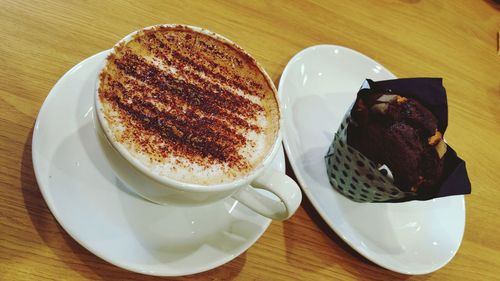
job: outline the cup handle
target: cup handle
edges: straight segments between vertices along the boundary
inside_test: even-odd
[[[296,182],[282,172],[277,172],[271,168],[265,171],[249,185],[242,188],[239,191],[232,195],[232,197],[245,205],[252,210],[268,218],[276,220],[285,220],[292,216],[300,205],[302,198],[302,194],[300,189]],[[279,198],[279,200],[273,199],[257,191],[256,189],[261,189],[269,191]]]

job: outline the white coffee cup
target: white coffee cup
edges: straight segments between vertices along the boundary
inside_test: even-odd
[[[179,204],[184,206],[206,204],[232,197],[256,212],[271,219],[282,220],[286,219],[293,215],[301,203],[302,195],[299,187],[292,179],[283,173],[277,172],[270,167],[281,145],[282,135],[278,132],[272,147],[262,162],[246,175],[230,182],[219,184],[204,185],[181,182],[165,176],[159,176],[142,165],[121,145],[115,140],[102,111],[102,105],[98,95],[98,84],[95,93],[95,107],[101,130],[115,149],[122,157],[122,163],[115,163],[114,167],[120,170],[119,174],[137,194],[150,201],[159,204]],[[182,26],[196,32],[200,32],[232,45],[243,51],[240,47],[226,38],[198,27],[188,26]],[[265,71],[259,66],[260,70],[271,85],[279,106],[281,107],[274,84]],[[135,31],[122,39],[118,44],[131,40],[138,31]],[[277,198],[272,198],[261,193],[255,189],[262,189],[273,193]],[[130,171],[130,164],[142,173],[135,173]],[[282,128],[282,118],[280,109],[279,127]],[[154,25],[143,30],[154,28]],[[162,25],[166,26],[179,26],[177,25]]]

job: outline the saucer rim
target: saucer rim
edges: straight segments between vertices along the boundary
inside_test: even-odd
[[[381,267],[399,273],[409,275],[424,275],[436,271],[445,266],[455,257],[462,243],[465,229],[466,216],[465,199],[463,195],[452,196],[460,200],[461,217],[459,219],[463,222],[463,226],[459,235],[460,237],[453,254],[448,259],[444,260],[437,266],[431,266],[426,270],[405,271],[376,259],[370,252],[357,245],[357,240],[345,235],[325,211],[308,185],[308,181],[303,177],[302,168],[298,168],[295,155],[292,151],[289,139],[292,134],[287,133],[287,124],[283,128],[283,141],[287,157],[299,183],[301,188],[316,210],[322,219],[337,235],[353,249],[364,257]],[[291,105],[286,99],[286,92],[282,89],[292,64],[303,54],[324,48],[333,50],[336,49],[351,53],[380,66],[388,72],[393,79],[397,78],[391,71],[382,64],[362,53],[353,49],[344,46],[332,44],[320,44],[307,47],[299,51],[291,57],[284,67],[278,86],[278,93],[288,109]],[[360,204],[391,204],[389,203],[357,203]],[[287,113],[283,112],[284,120],[287,116]],[[438,198],[432,200],[442,200]],[[403,203],[394,203],[397,204],[405,204]]]
[[[261,218],[262,222],[259,226],[261,230],[252,238],[244,241],[238,251],[226,254],[224,258],[220,258],[211,263],[208,263],[193,270],[172,273],[167,266],[164,270],[152,272],[141,268],[141,266],[133,263],[132,264],[109,258],[99,250],[99,247],[94,246],[81,239],[76,231],[67,225],[62,218],[50,193],[50,188],[43,183],[41,167],[42,162],[47,160],[41,159],[38,149],[42,149],[39,144],[40,136],[39,128],[41,124],[42,116],[47,115],[46,111],[53,99],[57,98],[62,84],[73,75],[80,68],[85,66],[90,67],[90,63],[100,64],[104,61],[107,54],[109,54],[110,50],[105,50],[88,57],[78,63],[64,73],[52,87],[39,110],[33,130],[33,134],[31,143],[32,153],[31,153],[35,177],[43,198],[52,214],[58,223],[64,230],[73,239],[83,247],[96,256],[105,261],[118,267],[134,272],[147,275],[169,277],[189,275],[207,271],[228,263],[246,251],[258,241],[262,236],[271,224],[272,220],[264,217]],[[279,161],[281,168],[280,170],[284,170],[285,158],[282,144],[281,143],[273,161]],[[97,71],[96,76],[100,70],[100,67],[94,66]],[[243,204],[238,204],[236,208],[242,208]],[[94,62],[94,60],[101,56],[98,61]],[[256,212],[255,216],[260,216]],[[229,212],[228,217],[232,216]],[[219,201],[222,204],[224,200]]]

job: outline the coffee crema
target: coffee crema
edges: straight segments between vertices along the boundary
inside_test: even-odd
[[[209,185],[230,182],[245,176],[259,165],[271,151],[279,131],[279,110],[275,87],[253,58],[236,45],[205,31],[198,31],[185,26],[158,26],[137,32],[131,39],[116,45],[109,56],[99,78],[98,101],[108,135],[116,145],[123,146],[138,163],[154,174],[187,183]]]

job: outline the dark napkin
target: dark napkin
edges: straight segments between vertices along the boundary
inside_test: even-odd
[[[357,98],[361,95],[372,94],[383,92],[391,92],[405,97],[417,99],[434,114],[438,120],[438,129],[442,132],[444,137],[448,122],[448,111],[446,91],[442,84],[442,78],[405,78],[401,79],[378,81],[376,82],[369,79],[366,80],[370,88],[361,89],[358,93]],[[459,157],[448,143],[447,151],[444,156],[444,168],[442,180],[439,186],[437,193],[426,197],[421,197],[398,200],[397,202],[413,200],[426,200],[440,197],[463,194],[471,194],[471,184],[467,174],[465,162]]]

